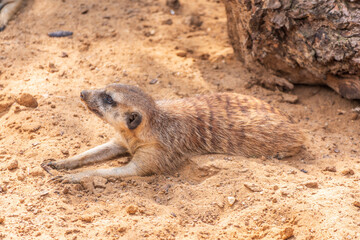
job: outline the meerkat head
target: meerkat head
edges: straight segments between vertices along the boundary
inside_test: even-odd
[[[133,130],[137,128],[152,117],[152,113],[155,111],[155,103],[153,99],[139,88],[138,87],[120,84],[110,84],[103,89],[89,90],[85,90],[81,92],[81,98],[86,104],[88,108],[98,116],[110,124],[117,129],[128,129]]]

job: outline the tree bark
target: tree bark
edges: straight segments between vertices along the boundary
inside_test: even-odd
[[[291,83],[298,84],[326,84],[347,99],[360,99],[360,0],[224,0],[228,21],[228,34],[236,56],[250,66],[257,66],[264,67],[277,76],[285,79]],[[275,78],[271,78],[272,84],[276,84]]]

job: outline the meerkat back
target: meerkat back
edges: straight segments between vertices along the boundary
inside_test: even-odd
[[[218,93],[216,94],[199,96],[195,97],[172,101],[162,101],[158,102],[159,107],[163,109],[171,116],[176,119],[178,123],[176,127],[172,128],[173,136],[169,139],[173,147],[177,144],[179,149],[197,153],[217,153],[238,154],[250,157],[274,157],[281,158],[294,155],[299,152],[304,141],[304,136],[297,126],[290,121],[288,117],[275,108],[260,100],[249,96],[233,93]]]

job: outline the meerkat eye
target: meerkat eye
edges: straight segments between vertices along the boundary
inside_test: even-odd
[[[108,104],[113,105],[114,103],[114,101],[110,95],[106,94],[103,96],[103,98],[104,102]]]

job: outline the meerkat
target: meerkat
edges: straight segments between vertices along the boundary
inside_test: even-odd
[[[271,157],[282,158],[297,154],[302,148],[304,136],[297,126],[291,122],[287,116],[268,104],[254,97],[233,93],[218,93],[175,100],[168,100],[156,101],[138,87],[119,84],[110,84],[103,89],[91,90],[85,90],[81,92],[81,98],[86,104],[88,109],[113,127],[117,133],[116,137],[111,141],[68,159],[43,163],[42,167],[48,171],[50,167],[54,169],[74,169],[86,165],[114,158],[118,156],[128,154],[132,156],[132,160],[124,166],[106,169],[98,169],[60,176],[53,178],[56,180],[73,183],[79,183],[84,177],[99,176],[106,178],[113,177],[123,177],[137,175],[141,176],[166,172],[176,169],[186,159],[196,155],[205,154],[220,154],[241,155],[247,157]]]
[[[3,31],[5,28],[8,22],[12,17],[20,8],[22,4],[22,0],[0,0],[0,31]]]

